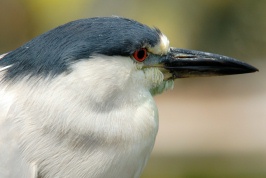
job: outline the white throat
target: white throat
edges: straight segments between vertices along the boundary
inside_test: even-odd
[[[123,57],[113,57],[100,56],[86,60],[81,61],[73,65],[72,71],[67,74],[62,74],[56,77],[51,80],[41,79],[41,82],[35,82],[39,80],[23,80],[13,86],[9,86],[15,99],[12,107],[13,111],[10,114],[16,115],[17,130],[21,131],[24,146],[23,151],[30,161],[38,163],[37,167],[41,170],[51,170],[47,173],[51,177],[56,177],[53,173],[60,174],[60,177],[74,177],[80,174],[90,177],[138,177],[146,163],[153,147],[158,128],[158,117],[157,108],[150,92],[150,86],[156,82],[147,82],[147,76],[143,70],[138,70],[133,60]],[[63,151],[68,153],[59,158],[57,154]],[[75,165],[82,160],[84,166],[77,166]],[[25,95],[18,95],[21,91]],[[57,156],[59,159],[52,159]]]

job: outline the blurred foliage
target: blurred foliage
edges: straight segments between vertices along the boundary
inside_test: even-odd
[[[153,156],[150,160],[141,178],[266,178],[266,173],[265,166],[266,162],[264,158],[259,155],[217,155],[196,155],[162,156]]]

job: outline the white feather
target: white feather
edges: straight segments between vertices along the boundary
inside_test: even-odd
[[[6,54],[1,54],[0,57],[0,59],[4,57],[4,56],[8,54],[9,53],[4,53]]]
[[[167,37],[163,34],[161,34],[160,37],[160,42],[156,45],[154,47],[150,47],[149,50],[151,52],[154,54],[162,55],[167,53],[168,52],[170,48],[169,47],[169,43],[170,43]]]
[[[0,123],[2,127],[7,123],[11,123],[11,129],[16,131],[16,148],[20,149],[23,162],[25,159],[28,165],[32,165],[30,169],[32,174],[36,173],[36,169],[45,178],[71,178],[75,177],[114,178],[135,178],[139,177],[148,159],[153,147],[158,128],[158,117],[157,108],[150,92],[151,87],[165,85],[159,71],[157,77],[150,77],[155,73],[139,70],[131,58],[119,57],[96,56],[96,57],[73,64],[72,72],[62,74],[54,78],[34,78],[24,79],[17,83],[1,83],[0,88],[0,106],[0,110]],[[2,138],[2,145],[6,138]]]
[[[0,68],[0,72],[4,71],[10,67],[12,66],[10,65],[3,67]],[[9,53],[5,53],[5,54],[0,55],[0,60],[5,56]]]

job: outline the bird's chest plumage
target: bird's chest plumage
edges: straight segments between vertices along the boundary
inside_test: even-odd
[[[100,145],[93,150],[99,153],[91,156],[88,155],[88,159],[94,160],[96,168],[91,170],[97,170],[100,172],[99,177],[119,177],[124,178],[133,177],[138,178],[140,175],[149,157],[153,147],[158,128],[158,117],[157,110],[152,100],[149,99],[140,105],[135,107],[124,106],[124,108],[119,108],[115,113],[110,113],[109,119],[117,118],[118,120],[105,123],[107,125],[104,132],[108,132],[109,133],[103,134],[101,129],[97,134],[100,135],[105,135],[105,138],[96,139],[102,143],[97,144]]]
[[[34,163],[40,176],[44,178],[71,178],[75,177],[84,178],[90,177],[97,178],[101,178],[105,177],[112,178],[136,178],[140,176],[142,170],[146,163],[154,145],[155,138],[158,130],[158,117],[157,108],[148,88],[146,84],[145,75],[142,71],[136,70],[127,70],[133,66],[132,61],[121,58],[113,58],[113,67],[101,66],[106,59],[101,59],[96,59],[78,63],[76,68],[69,74],[59,76],[48,82],[44,81],[40,82],[22,81],[15,86],[13,91],[15,100],[12,106],[12,112],[9,112],[21,134],[20,142],[23,154],[29,162]],[[23,91],[24,95],[15,95]],[[96,66],[100,66],[101,72],[99,70]]]
[[[61,91],[55,90],[51,93],[38,91],[43,94],[36,99],[36,92],[31,93],[31,99],[22,100],[22,103],[18,104],[18,108],[17,112],[23,111],[18,118],[22,134],[23,151],[26,156],[31,162],[35,162],[41,175],[46,178],[55,177],[61,178],[84,177],[93,177],[97,178],[108,177],[121,177],[119,178],[139,177],[148,159],[153,147],[158,128],[158,117],[157,108],[153,99],[149,92],[144,90],[133,96],[122,96],[121,104],[113,103],[104,103],[106,104],[85,102],[86,104],[77,104],[75,96],[69,97],[70,96],[67,92],[61,93],[62,100],[52,96]],[[47,94],[51,100],[46,104]],[[30,106],[34,105],[34,109]],[[83,101],[78,102],[83,103]]]
[[[96,124],[93,128],[100,128],[94,130],[92,134],[88,139],[87,144],[88,151],[83,155],[86,160],[86,164],[93,167],[92,169],[87,168],[88,174],[92,177],[114,177],[127,178],[131,177],[138,178],[140,175],[149,157],[153,147],[158,128],[158,116],[156,107],[152,97],[145,96],[142,101],[135,102],[126,102],[126,104],[104,114],[98,114],[96,118],[103,121],[100,125]],[[91,147],[90,144],[91,142],[95,145]],[[89,141],[91,137],[93,140]]]

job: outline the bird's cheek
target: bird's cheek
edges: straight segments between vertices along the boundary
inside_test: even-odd
[[[174,87],[174,80],[164,80],[160,85],[154,88],[151,88],[150,90],[150,94],[151,92],[152,96],[163,93],[165,91],[170,90],[168,89],[173,89]]]
[[[144,73],[147,86],[147,87],[152,88],[159,87],[157,86],[161,85],[164,79],[164,74],[157,68],[145,68],[143,71]]]

